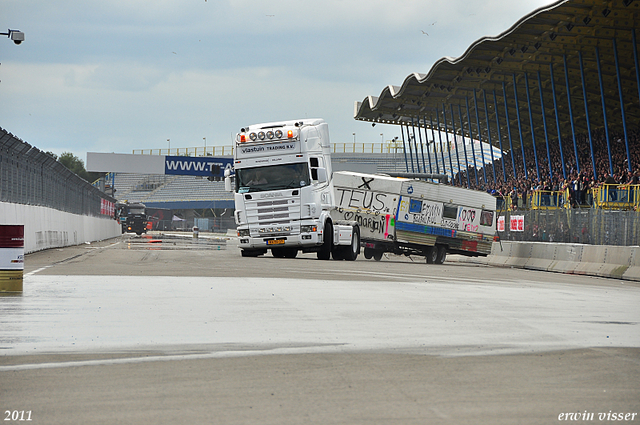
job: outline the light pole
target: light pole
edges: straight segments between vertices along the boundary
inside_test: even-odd
[[[355,146],[356,140],[356,134],[355,132],[351,134],[353,134],[353,140]]]
[[[207,151],[206,142],[206,137],[203,137],[204,143],[204,156],[207,156],[207,152],[205,151]]]
[[[170,155],[170,139],[167,139],[168,145],[168,155]]]
[[[17,45],[21,44],[25,39],[25,37],[24,33],[18,30],[14,30],[8,29],[8,33],[0,33],[0,35],[5,35],[7,36]]]

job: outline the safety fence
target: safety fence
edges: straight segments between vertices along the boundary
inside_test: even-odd
[[[0,201],[10,203],[47,207],[74,214],[93,216],[114,216],[115,199],[107,195],[69,170],[54,158],[0,128]]]
[[[234,146],[204,146],[202,147],[172,148],[162,149],[134,149],[132,154],[155,155],[180,156],[192,156],[196,157],[203,156],[232,156],[234,152]],[[331,153],[346,153],[405,154],[405,148],[401,142],[386,142],[384,143],[332,143]],[[415,149],[420,148],[425,152],[439,152],[439,146],[422,144],[424,146],[412,144]]]
[[[640,245],[640,211],[607,210],[595,208],[575,209],[512,211],[503,211],[499,213],[497,229],[501,239],[513,241],[530,241],[576,243],[599,245],[612,245],[631,246]]]

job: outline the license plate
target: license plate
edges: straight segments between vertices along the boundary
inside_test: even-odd
[[[269,240],[267,241],[267,245],[275,245],[284,244],[285,242],[285,240],[283,239],[277,239],[275,240]]]

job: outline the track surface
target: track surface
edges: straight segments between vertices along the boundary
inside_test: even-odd
[[[126,236],[114,240],[27,255],[23,295],[0,297],[0,409],[6,419],[15,411],[30,412],[33,424],[167,424],[171,423],[352,424],[362,423],[435,424],[555,424],[561,414],[594,415],[594,422],[607,423],[608,412],[629,414],[627,422],[640,423],[640,384],[640,286],[632,282],[488,267],[480,262],[447,262],[443,265],[425,265],[423,258],[386,257],[381,261],[317,261],[314,255],[300,255],[298,259],[241,258],[234,240],[193,239],[162,235],[146,238]]]

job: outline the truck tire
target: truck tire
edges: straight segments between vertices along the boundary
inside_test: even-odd
[[[437,264],[443,264],[446,258],[446,254],[447,250],[446,246],[442,245],[436,245],[437,253],[436,265]]]
[[[325,224],[323,232],[323,243],[320,249],[317,253],[317,258],[320,260],[328,260],[331,258],[331,254],[333,243],[333,226],[328,220]]]
[[[373,255],[373,259],[376,261],[381,261],[382,257],[384,253],[384,251],[379,249],[378,250],[374,250]]]
[[[364,255],[365,259],[370,259],[373,257],[374,253],[374,252],[373,248],[369,248],[365,247],[364,250]]]
[[[357,225],[353,228],[351,244],[348,246],[343,246],[343,258],[348,261],[355,261],[357,258],[360,251],[360,235],[359,228]]]
[[[430,246],[425,249],[425,255],[427,264],[437,264],[438,255],[438,251],[436,246]]]

